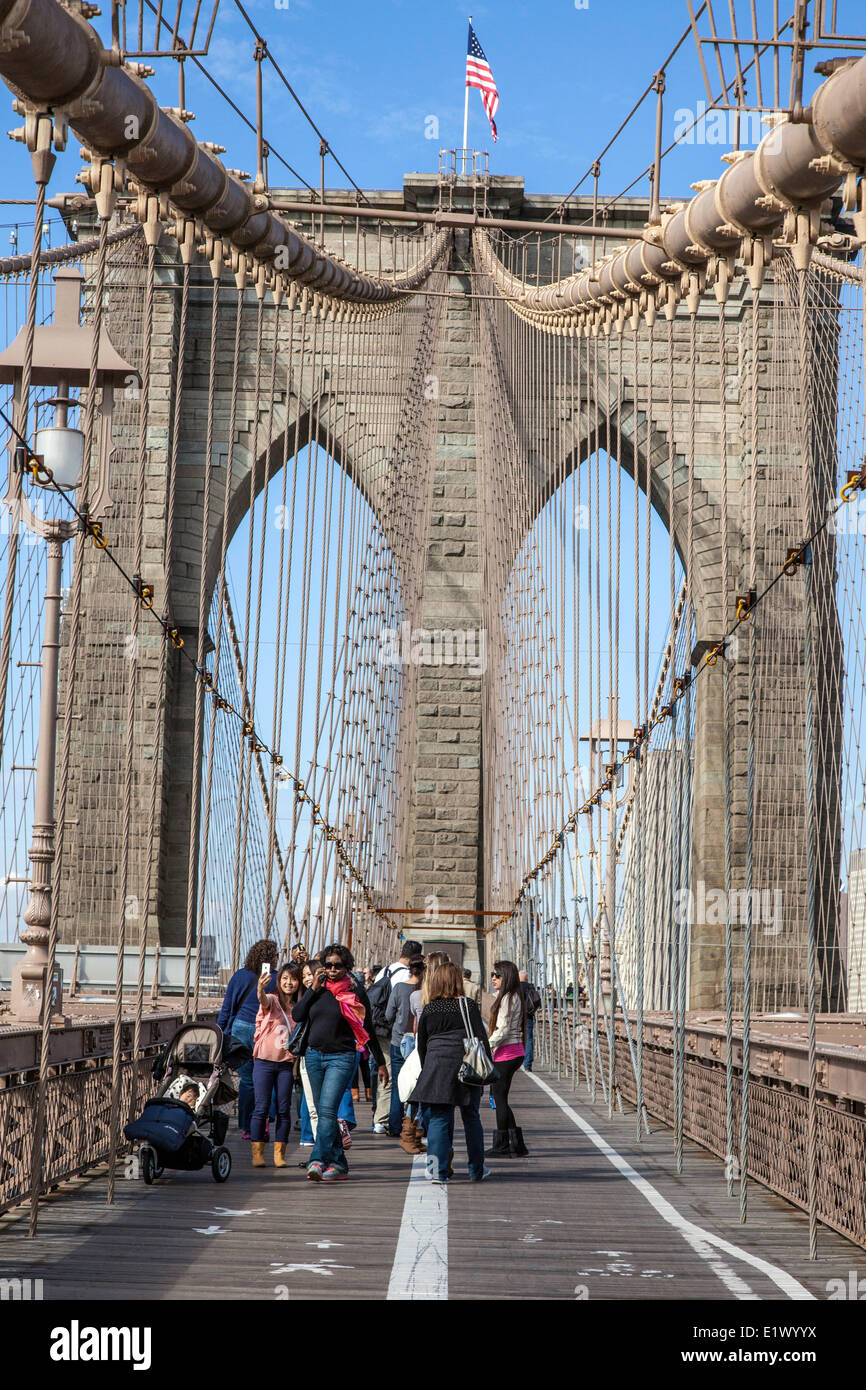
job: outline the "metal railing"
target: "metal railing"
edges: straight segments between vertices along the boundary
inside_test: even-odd
[[[106,1160],[109,1156],[112,1085],[112,1027],[102,1026],[98,1054],[63,1062],[52,1067],[47,1081],[46,1118],[42,1144],[40,1188],[41,1197],[64,1181],[79,1177]],[[0,1075],[0,1214],[31,1198],[33,1165],[39,1160],[33,1149],[39,1081],[37,1069]],[[164,1016],[149,1030],[150,1037],[133,1057],[128,1025],[124,1023],[120,1097],[121,1128],[153,1092],[152,1063],[182,1021],[181,1014]],[[119,1155],[130,1152],[131,1146],[121,1139]],[[16,1039],[14,1034],[5,1035],[10,1053]],[[0,1035],[0,1067],[2,1071],[4,1037]]]
[[[773,1083],[750,1072],[749,1090],[750,1120],[746,1168],[747,1176],[803,1210],[808,1211],[807,1151],[808,1097],[789,1082]],[[840,1096],[835,1105],[830,1098],[818,1102],[818,1169],[817,1220],[866,1249],[866,1115],[839,1108],[849,1103]],[[726,1075],[724,1061],[715,1062],[703,1057],[687,1056],[684,1069],[684,1134],[729,1164],[740,1160],[726,1152]],[[647,1112],[667,1126],[674,1128],[674,1062],[672,1048],[645,1036],[643,1051],[643,1092]],[[575,1070],[569,1042],[573,1034],[573,1018],[556,1010],[538,1016],[536,1037],[539,1054],[553,1069]],[[637,1092],[628,1043],[618,1016],[614,1052],[617,1082],[621,1098],[636,1106]],[[742,1070],[733,1068],[734,1134],[740,1133]],[[609,1056],[603,1022],[599,1028],[599,1049],[602,1073],[607,1076]],[[584,1076],[578,1047],[579,1076]]]

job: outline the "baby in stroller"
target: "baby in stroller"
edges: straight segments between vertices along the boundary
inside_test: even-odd
[[[213,1024],[189,1023],[178,1031],[154,1066],[154,1076],[159,1084],[156,1094],[147,1101],[139,1118],[126,1125],[124,1132],[128,1139],[138,1144],[141,1176],[148,1185],[166,1169],[193,1171],[210,1164],[216,1182],[225,1182],[231,1170],[231,1154],[224,1144],[229,1119],[223,1107],[238,1095],[230,1080],[230,1068],[234,1059],[231,1047],[225,1049],[222,1031]]]
[[[194,1117],[201,1100],[206,1091],[202,1085],[191,1078],[180,1078],[182,1085],[181,1089],[177,1091],[177,1100],[188,1106],[193,1111]],[[191,1133],[202,1133],[195,1121]]]

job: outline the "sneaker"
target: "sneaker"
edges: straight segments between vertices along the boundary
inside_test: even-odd
[[[318,1182],[323,1180],[324,1172],[324,1168],[321,1163],[316,1161],[309,1164],[307,1168],[307,1176],[309,1180]]]
[[[433,1185],[443,1186],[447,1186],[449,1179],[447,1178],[441,1178],[437,1176],[432,1176],[431,1179]]]
[[[330,1165],[323,1174],[322,1181],[327,1182],[333,1182],[347,1180],[349,1176],[348,1172],[341,1169],[334,1165]]]
[[[374,1123],[370,1126],[373,1133],[384,1135],[388,1135],[389,1131],[387,1127],[380,1123]]]
[[[251,1134],[249,1130],[243,1130],[241,1136],[242,1140],[251,1141]]]
[[[481,1174],[475,1177],[470,1176],[470,1181],[475,1182],[481,1182],[491,1177],[492,1175],[492,1170],[485,1165],[482,1170]]]
[[[300,1141],[299,1147],[310,1147],[310,1148],[314,1147],[314,1141]]]
[[[338,1119],[338,1127],[340,1132],[343,1150],[348,1150],[352,1144],[352,1137],[346,1120]]]

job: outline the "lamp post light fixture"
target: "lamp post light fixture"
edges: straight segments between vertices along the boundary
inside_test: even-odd
[[[63,546],[80,528],[80,522],[36,515],[23,489],[23,472],[18,462],[22,451],[14,436],[10,445],[7,487],[2,503],[12,512],[12,526],[21,524],[48,544],[38,746],[34,814],[30,858],[32,869],[28,902],[23,917],[25,928],[19,934],[28,951],[13,969],[11,1007],[16,1020],[39,1023],[47,990],[48,948],[55,849],[54,806]],[[56,387],[55,395],[38,406],[54,406],[54,423],[42,425],[35,433],[35,453],[60,487],[74,494],[83,474],[85,437],[81,429],[69,425],[69,412],[81,404],[70,391],[89,387],[93,329],[79,324],[83,274],[74,268],[63,268],[55,276],[55,312],[53,324],[35,328],[32,358],[31,385]],[[139,380],[136,371],[118,354],[104,329],[100,330],[95,388],[101,387],[95,493],[92,498],[81,498],[79,504],[96,521],[112,506],[110,493],[111,429],[115,386]],[[29,402],[21,397],[26,333],[24,328],[0,357],[0,384],[13,384],[14,423],[19,435],[28,437]]]

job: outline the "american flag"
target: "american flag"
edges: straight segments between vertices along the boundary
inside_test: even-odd
[[[494,119],[499,103],[499,94],[489,65],[471,24],[469,28],[468,47],[466,70],[466,87],[476,87],[480,90],[483,104],[490,123],[493,140],[497,141],[497,127]]]

